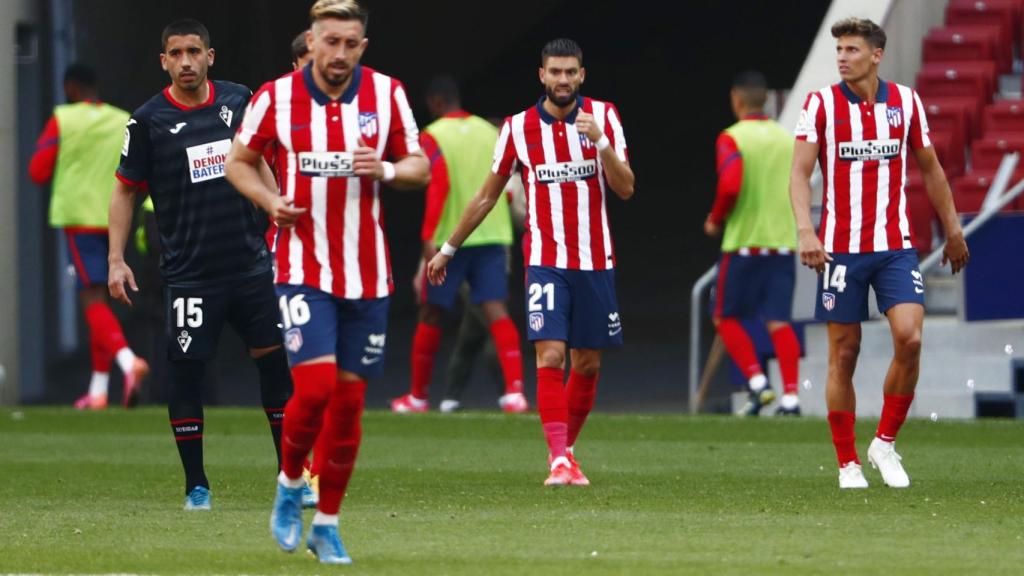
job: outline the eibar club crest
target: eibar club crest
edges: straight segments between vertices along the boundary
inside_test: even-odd
[[[225,123],[230,128],[233,117],[233,111],[226,106],[222,106],[220,111],[219,116]]]
[[[831,293],[827,292],[822,292],[822,305],[826,310],[831,311],[835,308],[836,300],[835,295]]]
[[[358,118],[360,131],[365,138],[372,138],[378,133],[378,128],[377,113],[373,112],[360,112]]]
[[[177,341],[183,353],[187,353],[187,351],[192,341],[192,338],[186,330],[182,330],[180,334],[177,338]]]
[[[888,123],[894,128],[898,128],[902,125],[903,121],[902,107],[887,107],[886,111]]]

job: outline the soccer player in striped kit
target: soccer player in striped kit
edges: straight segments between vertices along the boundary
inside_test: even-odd
[[[970,258],[946,178],[928,136],[927,120],[919,96],[911,88],[879,79],[878,70],[886,44],[886,33],[871,20],[850,18],[835,23],[830,31],[837,42],[837,61],[841,82],[809,94],[797,127],[791,183],[791,197],[798,230],[798,249],[802,263],[820,273],[815,317],[828,323],[829,367],[826,394],[828,417],[840,469],[840,488],[867,488],[855,447],[855,393],[852,381],[861,339],[860,323],[868,318],[868,287],[874,288],[878,307],[890,324],[894,348],[893,360],[884,383],[884,404],[877,432],[867,452],[868,460],[879,470],[886,485],[901,488],[909,486],[909,479],[893,446],[912,402],[918,377],[924,310],[924,286],[912,240],[904,188],[908,147],[912,149],[924,177],[927,194],[944,227],[947,240],[943,258],[957,274]],[[823,215],[819,233],[815,234],[810,215],[810,177],[816,162],[820,162],[824,180]]]
[[[499,135],[492,170],[475,199],[468,206],[455,230],[428,265],[428,279],[435,285],[444,282],[446,267],[458,248],[494,207],[515,167],[519,166],[527,196],[527,227],[524,243],[526,269],[528,338],[535,343],[537,366],[537,404],[549,449],[550,474],[544,485],[589,485],[575,460],[573,446],[593,405],[601,359],[601,349],[622,344],[622,326],[614,289],[614,257],[605,204],[607,187],[624,201],[634,194],[634,176],[628,162],[624,132],[617,109],[612,104],[581,96],[578,91],[585,78],[581,48],[571,39],[555,39],[542,48],[539,77],[546,93],[535,105],[505,120]],[[568,383],[564,385],[566,348],[572,360]]]
[[[366,37],[367,12],[354,0],[318,0],[310,10],[312,25],[307,37],[313,60],[305,67],[264,85],[253,97],[228,158],[228,179],[245,195],[262,208],[280,227],[276,244],[276,282],[282,311],[285,344],[292,369],[294,392],[285,409],[282,464],[271,521],[272,532],[280,547],[290,552],[298,546],[302,534],[301,495],[303,464],[313,445],[323,458],[319,482],[320,500],[307,545],[323,563],[351,564],[338,533],[338,511],[354,466],[360,442],[366,380],[381,375],[386,341],[387,310],[393,285],[384,231],[380,192],[381,181],[399,189],[421,189],[429,182],[429,163],[419,147],[419,134],[401,82],[358,63],[369,42]],[[279,145],[277,173],[282,186],[280,193],[263,183],[256,168],[262,152],[271,141]]]

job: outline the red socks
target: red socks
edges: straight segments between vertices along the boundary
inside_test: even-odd
[[[115,354],[127,345],[120,323],[107,304],[102,302],[95,302],[87,307],[85,311],[85,316],[90,332],[90,350],[92,358],[93,370],[97,372],[109,372],[112,360]]]
[[[593,407],[596,394],[596,385],[598,378],[598,374],[591,376],[584,376],[570,369],[570,374],[566,390],[568,405],[568,423],[567,446],[573,446],[589,414]]]
[[[879,439],[888,442],[893,442],[905,420],[910,407],[914,398],[914,394],[908,395],[891,395],[885,394],[882,412],[876,435]]]
[[[828,419],[837,456],[840,467],[852,462],[859,464],[855,444],[855,424],[856,418],[854,413],[843,411],[828,411]]]
[[[301,477],[304,463],[317,438],[324,420],[324,412],[331,398],[336,378],[336,363],[319,363],[293,367],[291,371],[294,387],[293,393],[285,408],[282,438],[282,470],[288,478],[295,479]]]
[[[756,353],[753,343],[740,322],[733,318],[721,318],[717,330],[730,356],[743,373],[748,380],[755,375],[763,372]]]
[[[506,394],[521,393],[523,389],[522,363],[519,334],[515,324],[510,318],[506,316],[490,324],[490,329],[504,377]]]
[[[770,333],[779,365],[783,383],[783,393],[788,394],[798,394],[799,361],[801,351],[799,342],[792,327],[788,324]]]
[[[568,430],[568,410],[565,390],[563,386],[564,374],[564,368],[537,368],[537,401],[538,411],[552,458],[564,457],[566,453]]]
[[[319,484],[320,496],[318,511],[328,515],[336,515],[339,509],[353,471],[361,440],[361,417],[364,405],[366,385],[364,381],[351,382],[337,381],[327,407],[323,430],[317,443],[315,459],[322,454]]]
[[[420,322],[417,327],[414,337],[411,358],[411,395],[418,399],[425,400],[429,398],[429,389],[435,354],[439,348],[442,332],[440,327]]]

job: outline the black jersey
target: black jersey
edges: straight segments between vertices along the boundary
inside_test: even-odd
[[[136,110],[129,121],[117,177],[132,185],[147,185],[152,198],[162,247],[161,270],[165,283],[174,285],[198,284],[263,273],[271,268],[271,258],[261,231],[263,224],[254,205],[240,194],[225,178],[225,160],[251,94],[249,88],[229,82],[211,81],[207,103],[190,108],[174,100],[168,88]]]

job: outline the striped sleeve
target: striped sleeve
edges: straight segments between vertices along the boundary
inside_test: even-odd
[[[919,149],[931,146],[931,142],[929,136],[929,130],[925,110],[918,94],[916,91],[912,91],[913,97],[913,111],[911,116],[909,130],[909,143],[912,149]]]
[[[386,154],[393,159],[398,160],[412,153],[420,151],[419,132],[403,85],[398,80],[392,80],[391,117],[392,119],[389,134]]]
[[[511,118],[507,117],[503,123],[496,143],[492,167],[492,172],[501,176],[508,177],[513,173],[516,157],[515,147],[511,133]]]
[[[628,154],[626,140],[619,113],[616,107],[612,103],[607,103],[606,110],[606,120],[605,124],[608,128],[605,133],[609,136],[610,143],[618,158],[624,162],[628,162]]]
[[[270,141],[277,141],[275,112],[273,103],[274,97],[273,82],[268,82],[253,96],[246,108],[243,120],[238,130],[237,137],[242,143],[252,150],[262,153]]]
[[[804,107],[801,111],[799,120],[795,130],[796,139],[812,143],[816,143],[821,140],[825,130],[825,112],[822,104],[822,100],[816,91],[808,94]]]

